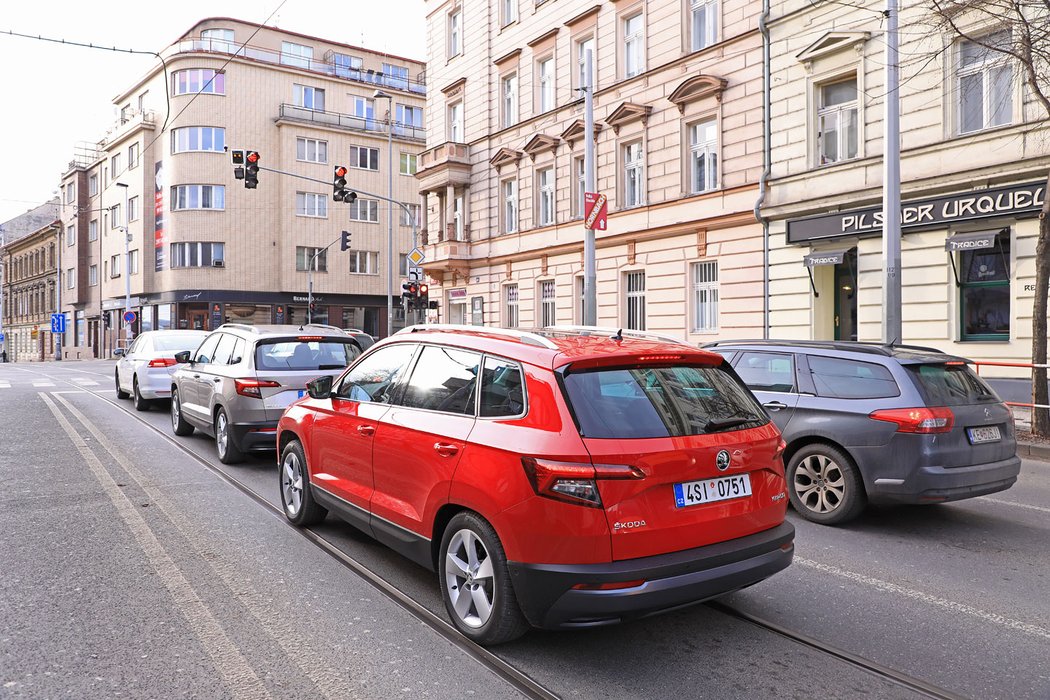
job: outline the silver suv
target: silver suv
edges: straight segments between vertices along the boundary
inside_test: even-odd
[[[336,376],[362,352],[360,344],[341,330],[320,326],[224,324],[208,335],[195,352],[185,351],[174,355],[179,366],[171,378],[171,419],[175,435],[188,436],[196,429],[215,437],[219,460],[227,464],[241,461],[246,451],[275,449],[277,423],[285,408],[306,393],[306,382],[323,375]]]

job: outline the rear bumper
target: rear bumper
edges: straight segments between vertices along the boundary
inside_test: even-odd
[[[241,451],[267,451],[276,449],[277,426],[278,420],[266,421],[232,423],[231,432],[236,444]]]
[[[615,623],[701,602],[759,582],[789,566],[793,556],[794,527],[787,521],[778,526],[749,536],[693,549],[650,557],[600,564],[572,565],[528,564],[508,561],[513,586],[523,613],[533,626],[547,628],[587,627]],[[577,590],[574,585],[626,582],[644,579],[645,583],[630,588],[611,590]]]
[[[1020,470],[1021,460],[1015,456],[1005,460],[972,466],[947,468],[939,466],[920,467],[906,479],[876,479],[868,494],[871,501],[877,503],[923,503],[953,501],[979,496],[1006,490],[1015,483]]]
[[[172,380],[171,374],[167,368],[153,368],[138,373],[140,395],[146,399],[170,399]]]

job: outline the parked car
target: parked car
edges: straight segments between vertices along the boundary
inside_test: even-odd
[[[176,366],[175,355],[179,352],[196,349],[208,334],[204,331],[182,330],[159,330],[142,332],[126,350],[119,348],[114,352],[119,357],[115,369],[115,381],[116,397],[123,400],[132,397],[136,410],[146,411],[159,399],[170,398],[171,378]]]
[[[210,333],[195,352],[180,352],[174,358],[180,364],[171,379],[171,419],[175,435],[187,436],[197,429],[215,437],[219,460],[227,464],[239,462],[249,450],[274,450],[278,418],[289,403],[306,394],[306,382],[320,375],[338,375],[361,353],[359,345],[341,331],[312,326],[279,325],[261,326],[227,323]]]
[[[330,511],[438,575],[440,589],[451,620],[464,635],[481,644],[512,640],[531,626],[547,628],[593,627],[691,604],[754,584],[790,565],[795,529],[784,521],[787,505],[779,432],[719,355],[650,338],[568,331],[521,332],[490,328],[430,325],[410,327],[376,344],[336,380],[325,376],[309,383],[309,396],[287,408],[278,426],[280,492],[285,516],[300,527],[318,523]]]
[[[932,348],[839,341],[740,341],[715,343],[705,346],[725,355],[768,412],[785,438],[788,490],[793,506],[805,518],[823,524],[844,523],[860,514],[867,503],[931,503],[951,501],[1003,491],[1013,485],[1020,470],[1011,411],[994,392],[968,365],[968,361]]]

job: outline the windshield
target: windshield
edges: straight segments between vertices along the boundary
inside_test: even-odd
[[[155,351],[169,351],[178,352],[188,350],[194,350],[199,347],[204,338],[207,337],[207,333],[189,333],[185,335],[170,335],[154,336],[152,340]]]
[[[341,369],[349,365],[361,352],[351,339],[341,340],[335,337],[319,340],[281,340],[259,344],[256,349],[256,370],[312,370]]]
[[[769,421],[764,411],[747,388],[721,367],[699,366],[605,369],[566,374],[564,385],[583,436],[593,438],[646,438],[694,435],[761,426]]]
[[[991,388],[966,365],[928,364],[915,365],[904,365],[916,383],[928,405],[933,406],[952,406],[1001,401]]]

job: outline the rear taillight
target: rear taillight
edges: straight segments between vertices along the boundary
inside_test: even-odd
[[[153,368],[159,368],[175,366],[177,364],[175,358],[156,358],[149,361],[148,367]]]
[[[613,590],[621,590],[629,588],[634,588],[645,584],[645,579],[637,580],[600,583],[581,583],[573,586],[573,590],[596,590],[600,591]]]
[[[868,415],[872,419],[897,424],[897,432],[925,434],[944,433],[951,431],[954,423],[954,415],[950,409],[946,407],[893,409],[876,410]]]
[[[236,394],[252,398],[262,398],[261,392],[261,388],[267,387],[268,388],[281,386],[278,382],[266,380],[246,379],[235,379]]]
[[[537,495],[565,502],[599,508],[602,506],[597,484],[597,480],[634,479],[644,478],[645,474],[641,469],[628,465],[620,465],[560,462],[530,457],[522,457],[522,463],[527,476]]]

